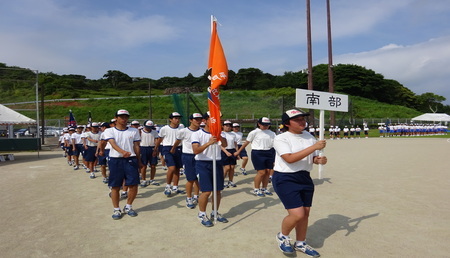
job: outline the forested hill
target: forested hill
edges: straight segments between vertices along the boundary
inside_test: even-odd
[[[170,93],[171,88],[181,89],[185,91],[196,92],[206,91],[208,83],[207,72],[198,78],[189,73],[186,77],[163,77],[157,80],[149,78],[133,78],[120,71],[108,70],[101,79],[88,79],[82,75],[58,75],[51,72],[39,73],[38,79],[40,87],[44,89],[45,99],[55,99],[68,98],[117,96],[124,95],[148,95],[150,89],[152,95]],[[446,98],[430,92],[418,95],[397,81],[384,78],[384,76],[374,71],[357,65],[340,64],[333,67],[335,92],[366,98],[385,103],[403,106],[422,112],[429,112],[433,111],[450,113],[450,106],[441,104]],[[286,72],[282,75],[272,75],[255,68],[244,68],[236,72],[230,70],[228,84],[220,89],[225,91],[232,90],[263,90],[281,88],[307,88],[307,73],[303,71],[293,72]],[[35,89],[36,75],[33,71],[17,67],[10,67],[0,62],[0,103],[10,102],[29,101],[35,99]],[[313,67],[314,90],[323,91],[328,91],[328,65],[322,64]]]

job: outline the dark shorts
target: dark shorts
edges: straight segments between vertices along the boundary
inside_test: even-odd
[[[200,191],[205,192],[209,192],[213,191],[213,161],[201,161],[197,160],[195,166],[198,177]],[[217,191],[222,191],[224,183],[223,166],[221,161],[216,161],[216,183]]]
[[[158,156],[153,156],[154,148],[155,147],[145,146],[140,146],[140,149],[141,161],[143,165],[149,165],[147,164],[153,165],[157,165],[158,162],[157,157]]]
[[[70,145],[67,147],[63,147],[65,148],[68,155],[71,156],[73,155],[73,147],[74,146]]]
[[[181,147],[178,147],[175,152],[174,154],[170,153],[172,146],[163,146],[162,151],[163,152],[161,152],[164,157],[165,162],[167,167],[174,166],[177,168],[181,168],[182,166],[181,153]]]
[[[182,162],[184,166],[184,172],[186,176],[187,181],[193,181],[197,180],[197,174],[195,168],[196,160],[193,158],[195,158],[195,154],[192,154],[182,153]]]
[[[269,150],[252,150],[251,155],[251,159],[255,170],[273,169],[275,158],[275,151],[273,148]]]
[[[85,155],[84,154],[85,161],[90,162],[94,162],[96,159],[95,152],[96,154],[97,147],[93,146],[88,146],[88,149],[84,151]]]
[[[239,155],[241,158],[244,157],[248,157],[248,155],[246,149],[244,148],[240,153]],[[240,149],[242,146],[243,145],[238,145],[238,149]]]
[[[226,152],[221,151],[221,159],[222,163],[224,166],[229,165],[236,165],[236,157],[234,155],[228,156],[224,153]],[[229,153],[233,154],[237,151],[234,149],[230,149],[226,151],[231,152]]]
[[[109,149],[105,149],[104,151],[104,155],[102,156],[98,156],[98,165],[102,166],[106,166],[107,165],[107,161],[109,157],[109,153],[110,151]]]
[[[123,185],[124,181],[126,186],[134,185],[138,185],[140,183],[139,172],[139,168],[138,161],[136,157],[126,158],[113,158],[109,157],[108,165],[110,172],[108,186],[113,187],[119,187]]]
[[[301,207],[311,207],[313,198],[314,190],[314,184],[310,176],[310,173],[306,171],[300,171],[292,173],[282,173],[275,171],[272,177],[272,183],[274,190],[277,194],[286,209],[291,209]]]
[[[75,148],[74,152],[72,148],[72,155],[75,156],[79,156],[80,153],[81,155],[84,151],[85,150],[83,144],[75,144]]]

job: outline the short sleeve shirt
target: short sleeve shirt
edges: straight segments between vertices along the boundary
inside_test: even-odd
[[[285,154],[290,154],[298,152],[315,144],[317,140],[313,136],[308,133],[304,131],[300,134],[294,134],[289,131],[276,136],[274,140],[274,147],[276,151],[274,170],[280,172],[287,173],[291,173],[296,172],[301,170],[310,171],[312,170],[313,162],[313,157],[319,155],[318,151],[312,153],[301,160],[293,163],[289,163],[284,160],[281,156]]]

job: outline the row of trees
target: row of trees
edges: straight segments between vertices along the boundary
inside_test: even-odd
[[[340,64],[333,67],[335,83],[334,83],[336,92],[367,98],[386,103],[400,105],[412,108],[422,112],[430,112],[431,110],[439,112],[450,112],[450,106],[441,104],[446,98],[432,93],[417,95],[397,81],[389,79],[385,79],[383,75],[357,65]],[[189,87],[194,91],[201,89],[205,90],[209,84],[207,71],[202,76],[196,77],[190,73],[184,77],[163,77],[156,80],[149,78],[133,78],[123,72],[115,70],[108,70],[101,79],[93,80],[81,75],[58,75],[50,72],[39,74],[39,83],[45,85],[45,95],[60,98],[72,98],[77,97],[77,90],[83,90],[102,89],[107,96],[109,90],[147,90],[151,84],[152,89],[164,89],[176,87],[183,88]],[[303,71],[293,72],[286,72],[282,75],[272,75],[255,68],[243,68],[236,73],[230,69],[228,84],[221,90],[263,90],[275,88],[307,88],[307,73]],[[35,74],[29,70],[1,69],[2,68],[13,68],[0,63],[0,97],[11,96],[26,96],[24,89],[29,89],[30,81],[35,80]],[[323,91],[328,91],[328,67],[324,63],[313,67],[314,90]]]

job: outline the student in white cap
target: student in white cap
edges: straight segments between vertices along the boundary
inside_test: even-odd
[[[273,168],[275,153],[273,146],[273,139],[275,138],[276,134],[269,129],[271,123],[270,119],[266,117],[263,117],[258,120],[258,128],[257,128],[249,133],[244,144],[239,148],[236,155],[239,155],[242,150],[249,144],[251,143],[252,150],[251,155],[252,162],[254,167],[257,172],[254,179],[254,189],[252,192],[255,196],[263,197],[266,195],[273,195],[267,188],[269,181],[269,177]]]
[[[160,137],[157,144],[157,148],[162,145],[161,153],[164,157],[165,162],[168,167],[166,177],[166,185],[164,193],[167,197],[180,193],[185,193],[178,188],[180,173],[180,168],[182,168],[181,152],[181,148],[179,146],[172,154],[171,149],[175,142],[178,132],[182,128],[179,128],[180,123],[182,115],[177,112],[172,112],[169,117],[170,124],[162,127],[159,133]]]
[[[223,133],[227,141],[227,146],[225,147],[221,146],[222,153],[221,151],[222,158],[221,156],[224,172],[224,181],[228,175],[229,181],[224,183],[224,187],[228,188],[229,187],[236,187],[236,185],[233,181],[234,177],[236,162],[236,157],[234,154],[237,149],[237,145],[236,134],[232,132],[232,122],[228,120],[223,122]]]
[[[103,179],[103,183],[107,184],[108,182],[108,177],[106,168],[107,166],[107,161],[109,158],[109,154],[111,147],[110,143],[106,141],[105,137],[104,139],[105,133],[104,135],[105,130],[110,128],[109,123],[105,122],[100,125],[101,134],[100,139],[101,140],[98,145],[96,154],[98,161],[98,165],[100,165],[100,169],[102,174]]]
[[[143,128],[141,130],[141,140],[140,144],[141,156],[141,161],[143,165],[141,168],[141,187],[145,187],[149,185],[154,185],[159,186],[159,184],[154,180],[156,172],[156,166],[158,161],[157,159],[158,153],[158,149],[155,147],[158,140],[159,136],[154,127],[153,121],[147,120],[144,124]],[[150,165],[150,179],[148,182],[146,179],[146,173],[147,165]]]
[[[210,115],[209,111],[203,115],[203,120],[205,123],[205,128],[193,133],[191,137],[193,153],[196,154],[195,159],[196,160],[195,167],[199,180],[199,184],[201,193],[199,198],[198,209],[199,207],[198,219],[203,226],[210,227],[214,225],[208,217],[206,213],[206,210],[209,198],[214,190],[214,173],[213,160],[216,159],[216,169],[217,203],[217,209],[219,209],[221,200],[221,192],[223,188],[224,179],[223,174],[223,167],[221,161],[220,147],[216,146],[215,150],[210,146],[220,141],[222,146],[227,146],[227,142],[222,132],[219,140],[214,136],[212,136],[209,130],[210,124]],[[216,214],[217,221],[224,223],[228,223],[228,220],[220,215],[218,211],[213,210],[211,214],[211,220],[215,212]],[[214,203],[212,203],[212,207],[214,207]]]
[[[236,152],[234,155],[239,159],[241,159],[241,167],[240,169],[243,175],[247,175],[246,166],[248,162],[248,155],[246,149],[242,149],[238,156],[237,157]],[[237,149],[239,150],[241,148],[242,144],[243,133],[240,130],[240,124],[238,123],[233,123],[232,128],[233,132],[236,136]]]
[[[186,191],[187,195],[186,200],[186,207],[192,210],[196,206],[198,202],[199,192],[199,187],[197,178],[197,174],[195,168],[195,155],[192,148],[192,144],[191,137],[193,133],[197,132],[200,128],[200,124],[202,121],[203,116],[199,113],[194,113],[189,116],[190,125],[187,127],[180,130],[177,135],[177,139],[174,144],[171,150],[173,154],[182,142],[182,161],[187,182],[186,183]]]
[[[314,184],[310,176],[310,172],[312,168],[313,164],[326,164],[328,159],[324,156],[319,156],[318,150],[322,149],[327,145],[325,140],[317,141],[315,137],[305,131],[306,123],[305,117],[310,114],[299,110],[293,109],[285,112],[282,116],[282,123],[287,127],[287,132],[277,135],[274,140],[274,147],[276,151],[274,171],[272,182],[274,189],[288,213],[281,223],[281,231],[276,236],[279,248],[283,253],[290,254],[299,251],[304,253],[312,257],[319,257],[319,253],[306,243],[306,236],[308,225],[308,219],[312,202],[314,190]],[[296,233],[296,241],[294,247],[291,245],[289,236],[290,232],[295,229]]]
[[[127,127],[128,120],[130,115],[128,111],[122,109],[117,111],[116,116],[116,123],[115,127],[105,130],[105,139],[110,143],[112,147],[110,151],[108,165],[110,172],[109,180],[108,184],[111,188],[111,197],[114,209],[112,218],[116,220],[122,218],[122,212],[119,206],[120,195],[119,195],[121,186],[124,184],[128,187],[127,203],[123,209],[124,213],[128,214],[129,216],[134,217],[138,215],[136,211],[133,211],[132,204],[137,195],[139,182],[139,169],[142,165],[140,159],[140,151],[139,144],[141,139],[139,132],[136,128]]]
[[[95,156],[98,144],[101,141],[100,136],[101,138],[101,134],[99,131],[99,124],[94,122],[91,126],[91,131],[86,132],[85,135],[86,138],[85,143],[85,161],[87,162],[87,166],[90,172],[90,178],[93,179],[96,177],[94,173],[94,165],[96,160],[96,156]]]
[[[72,157],[74,161],[74,170],[78,170],[79,168],[79,158],[80,154],[84,152],[83,142],[82,138],[83,128],[85,128],[81,125],[78,125],[76,129],[76,132],[71,135],[72,149]]]

